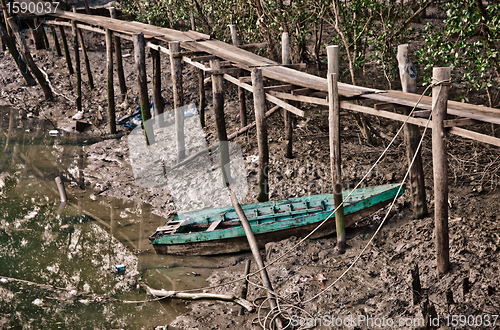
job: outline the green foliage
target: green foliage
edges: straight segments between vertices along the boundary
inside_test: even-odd
[[[440,66],[451,66],[455,75],[454,81],[462,83],[469,91],[476,91],[493,86],[492,79],[498,77],[499,61],[498,63],[499,53],[495,43],[500,37],[500,4],[491,4],[485,8],[487,17],[484,17],[474,0],[446,3],[446,18],[441,26],[427,25],[424,33],[426,45],[416,54],[423,69],[423,73],[426,83],[430,82],[433,67]]]

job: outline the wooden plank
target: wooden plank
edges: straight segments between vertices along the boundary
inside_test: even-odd
[[[277,97],[281,99],[285,99],[287,100],[303,102],[313,104],[323,105],[328,106],[328,102],[326,98],[325,99],[321,98],[299,95],[294,95],[286,93],[273,91],[269,91],[269,94]]]
[[[209,232],[214,231],[217,227],[217,226],[224,220],[221,219],[217,220],[211,223],[207,230],[205,231]]]
[[[266,92],[275,91],[286,91],[291,90],[295,88],[295,86],[288,84],[284,84],[286,85],[280,85],[264,87],[264,89]]]
[[[444,127],[466,126],[470,125],[474,125],[479,123],[479,121],[473,119],[467,118],[456,118],[458,119],[444,120]]]
[[[292,95],[308,95],[312,93],[314,91],[309,88],[300,88],[291,91]]]
[[[491,136],[472,131],[457,127],[452,127],[449,129],[449,133],[453,134],[470,139],[472,139],[481,142],[490,144],[495,146],[500,147],[500,138],[498,138]]]

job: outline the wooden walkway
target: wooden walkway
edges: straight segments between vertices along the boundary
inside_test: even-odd
[[[158,27],[142,23],[119,20],[101,16],[89,15],[57,10],[55,14],[48,15],[46,23],[53,25],[71,26],[70,20],[75,20],[79,28],[105,34],[105,29],[113,30],[114,35],[131,41],[134,34],[143,33],[145,38],[148,42],[147,46],[169,54],[169,50],[155,43],[178,41],[184,50],[179,55],[183,56],[183,61],[208,72],[213,71],[195,58],[202,54],[208,54],[228,62],[233,68],[233,72],[227,68],[219,71],[230,73],[234,72],[234,68],[239,68],[243,70],[250,70],[255,67],[259,67],[262,71],[263,76],[290,85],[294,88],[308,88],[313,92],[328,93],[327,79],[296,70],[241,48],[216,40],[211,40],[209,35],[193,31],[184,32],[171,29]],[[423,110],[432,110],[432,98],[425,95],[417,105],[420,95],[391,90],[380,90],[339,83],[339,93],[346,101],[342,102],[342,108],[401,121],[406,117],[393,112],[384,110],[390,108],[394,105],[413,107]],[[447,121],[451,133],[495,145],[500,147],[500,139],[458,127],[483,122],[496,124],[500,125],[500,109],[486,107],[452,101],[448,101],[448,113],[459,118]],[[313,97],[284,92],[269,91],[266,95],[268,100],[300,116],[307,116],[307,113],[290,105],[284,100],[301,101],[316,104],[328,105],[326,95]],[[349,102],[353,98],[359,98],[370,99],[380,103],[373,108],[363,107]],[[224,74],[224,78],[250,91],[252,86],[228,74]],[[411,122],[419,126],[423,123],[421,118],[412,118]]]

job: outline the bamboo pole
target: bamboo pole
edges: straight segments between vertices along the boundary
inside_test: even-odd
[[[205,127],[205,115],[204,110],[206,106],[206,98],[204,80],[204,73],[203,69],[199,68],[198,69],[198,78],[199,98],[199,102],[198,106],[199,110],[199,117],[200,123],[202,127]]]
[[[337,209],[335,215],[337,238],[337,246],[339,255],[345,253],[346,245],[346,239],[344,219],[344,210],[342,204],[341,165],[340,123],[340,102],[339,100],[337,78],[339,73],[338,61],[339,57],[338,46],[327,46],[328,66],[328,75],[327,79],[328,83],[329,117],[329,130],[330,156],[332,176],[332,181],[334,205]]]
[[[184,101],[182,69],[182,59],[180,55],[180,42],[177,41],[169,43],[171,70],[171,76],[173,87],[173,93],[175,117],[176,134],[177,144],[177,151],[178,161],[185,159],[185,147],[184,124],[184,115],[182,106],[184,105]]]
[[[54,44],[57,56],[62,56],[61,48],[60,45],[55,28],[53,25],[51,28],[53,39]]]
[[[153,95],[154,113],[155,117],[159,119],[159,125],[163,127],[163,119],[162,121],[163,116],[159,116],[164,112],[164,105],[163,100],[161,94],[161,62],[160,51],[150,48],[152,60],[153,70]]]
[[[5,27],[0,23],[0,31],[1,37],[3,41],[17,65],[26,82],[28,86],[35,86],[37,83],[33,76],[31,74],[25,61],[21,60],[21,56],[15,44],[15,41],[9,36],[7,31]]]
[[[26,62],[26,63],[37,80],[41,87],[44,94],[46,100],[50,100],[54,98],[49,84],[44,75],[36,65],[32,57],[26,42],[21,36],[19,27],[16,22],[16,17],[11,17],[7,19],[10,26],[20,45],[21,51]]]
[[[2,9],[5,24],[5,28],[9,37],[13,37],[13,33],[8,22],[8,18],[10,17],[9,13],[7,10],[6,1],[4,0],[0,0],[0,2]]]
[[[433,117],[432,144],[434,183],[435,217],[436,245],[437,269],[439,275],[447,273],[449,269],[449,242],[448,219],[448,186],[447,163],[446,133],[443,122],[446,118],[449,84],[451,69],[448,67],[437,67],[433,69],[433,82],[438,84],[433,86],[432,93]]]
[[[290,112],[283,108],[284,114],[285,137],[286,141],[285,158],[293,158],[293,129],[294,115]],[[282,37],[282,64],[287,65],[291,64],[290,48],[289,39],[289,35],[287,32],[283,32]]]
[[[245,89],[238,85],[239,112],[241,127],[243,127],[247,126],[247,117],[246,100],[246,96]],[[241,46],[240,45],[239,37],[238,36],[237,29],[236,25],[232,24],[230,25],[229,26],[233,45],[237,47]],[[237,77],[240,78],[242,74],[238,74]]]
[[[71,59],[69,48],[64,28],[63,26],[58,26],[62,41],[63,45],[64,52],[66,61],[70,75],[74,74],[74,71]]]
[[[220,156],[221,168],[224,186],[227,185],[231,177],[229,165],[230,161],[228,144],[228,140],[224,115],[224,102],[223,79],[221,74],[214,74],[212,77],[213,105],[219,142]],[[219,60],[210,60],[210,66],[212,70],[220,70],[221,66]]]
[[[114,47],[115,51],[116,63],[116,67],[120,89],[122,100],[124,100],[126,96],[127,90],[124,73],[123,64],[121,44],[120,38],[117,36],[113,36]],[[109,8],[111,18],[117,19],[116,10],[113,6]]]
[[[72,20],[71,23],[73,35],[73,39],[75,56],[75,61],[76,83],[76,96],[75,101],[76,107],[78,112],[82,111],[82,103],[81,80],[81,70],[80,63],[79,44],[78,37],[76,20]]]
[[[115,102],[114,86],[113,75],[113,63],[112,40],[112,32],[110,29],[106,29],[106,34],[105,38],[106,42],[107,67],[107,83],[108,105],[108,119],[110,131],[111,134],[116,134],[116,125]]]
[[[267,129],[265,111],[266,106],[265,103],[266,97],[264,93],[262,71],[254,67],[251,72],[254,101],[255,117],[257,133],[257,138],[259,154],[259,191],[257,199],[260,202],[265,202],[269,200],[268,177],[269,155],[268,144]]]
[[[142,118],[142,122],[147,145],[154,144],[155,140],[153,128],[151,120],[150,106],[148,94],[147,83],[145,59],[145,46],[144,35],[142,32],[133,35],[134,51],[134,55],[138,80],[138,84],[139,96]]]
[[[270,306],[274,311],[277,307],[277,302],[274,294],[273,293],[273,288],[263,261],[260,254],[257,242],[253,233],[250,225],[247,218],[236,197],[228,185],[228,189],[230,196],[231,202],[237,214],[244,229],[252,254],[257,265],[260,271],[261,278],[264,285],[267,289],[267,297],[269,298]],[[278,328],[282,328],[280,317],[276,318],[276,323]],[[252,79],[254,76],[254,71],[257,71],[257,69],[252,69]],[[259,69],[258,72],[262,72]],[[258,73],[255,75],[259,75]]]
[[[409,165],[415,157],[413,164],[410,170],[410,187],[413,203],[413,211],[415,218],[420,219],[426,216],[428,212],[427,208],[424,176],[422,159],[421,155],[421,151],[418,147],[421,136],[420,130],[417,125],[406,123],[404,130],[404,137],[406,146],[407,160]],[[416,70],[408,55],[408,44],[398,45],[397,61],[398,60],[400,76],[403,92],[416,93]],[[409,115],[411,108],[405,107],[403,111],[405,115]]]
[[[88,78],[88,81],[90,89],[94,89],[95,87],[92,72],[90,67],[90,63],[87,52],[85,46],[85,44],[83,36],[81,29],[76,28],[78,29],[77,30],[79,40],[82,50],[83,57],[85,65]],[[75,14],[76,12],[76,6],[72,5],[72,10]]]

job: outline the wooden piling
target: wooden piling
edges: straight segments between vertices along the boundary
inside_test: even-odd
[[[241,127],[243,127],[247,126],[247,119],[246,100],[246,96],[245,89],[238,85],[239,112]],[[232,41],[232,44],[237,47],[239,47],[240,43],[237,31],[237,26],[233,24],[231,24],[230,26],[229,24]],[[242,74],[238,74],[237,77],[240,78]]]
[[[190,12],[190,17],[191,29],[192,31],[196,31],[196,24],[195,17],[193,12]]]
[[[449,84],[451,69],[448,67],[437,67],[433,69],[433,81],[436,85],[432,89],[432,101],[433,109],[432,120],[433,124],[432,135],[432,144],[434,187],[435,225],[436,247],[437,269],[439,275],[447,273],[449,269],[449,242],[448,219],[448,187],[447,164],[446,131],[444,129],[444,120],[446,119]]]
[[[198,69],[198,78],[199,98],[198,106],[199,110],[199,117],[200,123],[202,127],[205,127],[205,115],[204,110],[206,106],[206,99],[204,81],[204,73],[203,69],[199,68]]]
[[[40,26],[38,21],[35,17],[32,22],[31,34],[34,42],[35,48],[37,50],[46,49],[42,34],[40,31]],[[31,25],[31,23],[28,24]]]
[[[265,113],[266,108],[265,101],[266,99],[264,91],[262,72],[261,69],[253,68],[251,72],[253,91],[255,115],[259,156],[259,191],[257,199],[260,202],[265,202],[269,200],[268,177],[269,158],[268,141],[266,120]]]
[[[240,296],[242,299],[246,299],[248,291],[248,280],[245,280],[243,284],[242,285]],[[252,259],[247,259],[245,265],[245,269],[244,274],[246,278],[250,272],[251,260]],[[244,315],[245,308],[241,307],[238,314],[240,316]]]
[[[0,6],[1,4],[4,19],[5,27],[8,36],[11,37],[13,36],[12,30],[8,22],[8,18],[10,17],[9,13],[7,10],[6,0],[0,0]]]
[[[48,82],[45,76],[36,65],[32,57],[28,47],[25,39],[21,37],[20,31],[20,27],[17,25],[15,17],[11,17],[7,19],[7,20],[14,34],[20,45],[21,52],[28,66],[40,85],[44,94],[46,100],[50,100],[53,99],[52,91]]]
[[[338,86],[337,82],[339,71],[338,61],[339,57],[338,46],[327,46],[328,66],[328,75],[327,79],[328,83],[329,117],[329,130],[330,156],[332,176],[332,182],[334,205],[337,209],[335,213],[338,253],[341,254],[345,253],[346,245],[346,239],[344,219],[344,211],[342,203],[341,164],[340,124],[340,102],[338,92]]]
[[[74,55],[75,61],[76,84],[76,96],[75,101],[76,107],[78,112],[82,111],[82,106],[81,83],[81,71],[80,62],[79,45],[77,29],[76,21],[72,19],[71,23],[73,34],[73,38],[75,57]]]
[[[293,132],[294,114],[290,112],[283,108],[284,114],[285,138],[286,142],[285,155],[286,158],[293,158]],[[282,64],[287,65],[291,64],[291,53],[289,39],[289,35],[287,32],[283,32],[282,37]]]
[[[124,73],[122,55],[121,42],[119,37],[113,36],[114,47],[115,51],[116,63],[116,67],[120,89],[122,100],[124,100],[126,96],[127,90]],[[114,7],[110,7],[109,10],[111,18],[117,19],[116,10]]]
[[[53,40],[57,56],[62,56],[62,53],[60,45],[55,28],[55,27],[52,26],[51,28]]]
[[[91,15],[91,13],[88,2],[87,0],[83,0],[84,5],[86,14],[89,15]]]
[[[9,52],[16,63],[28,86],[35,86],[37,83],[33,76],[31,74],[25,61],[21,59],[21,55],[20,55],[13,39],[9,36],[6,28],[0,23],[0,30],[1,38],[9,51]]]
[[[93,78],[92,72],[90,67],[90,63],[87,52],[85,46],[85,44],[83,36],[81,29],[77,29],[78,36],[82,51],[84,61],[88,78],[88,81],[90,89],[94,89],[95,88]],[[72,10],[75,14],[76,12],[76,7],[72,5]]]
[[[230,160],[229,153],[228,142],[224,112],[223,78],[221,74],[214,74],[212,77],[213,105],[216,122],[217,132],[218,132],[221,167],[224,187],[229,182],[231,175],[229,166]],[[210,66],[212,70],[220,70],[221,66],[219,60],[210,60]]]
[[[185,148],[184,125],[184,110],[181,108],[184,104],[183,82],[182,71],[182,60],[179,54],[180,52],[180,42],[177,41],[169,43],[171,70],[171,76],[173,88],[173,93],[175,117],[178,162],[185,158]]]
[[[66,61],[70,75],[74,74],[74,71],[71,59],[69,48],[64,28],[63,26],[58,26],[61,37],[62,42]]]
[[[160,126],[163,126],[163,119],[162,121],[163,116],[159,116],[163,113],[163,99],[161,96],[161,62],[160,51],[155,49],[151,48],[151,58],[153,62],[153,98],[154,112],[155,116],[159,121]]]
[[[406,150],[408,165],[415,158],[413,165],[410,170],[410,187],[413,203],[413,212],[415,218],[420,219],[426,216],[428,212],[427,208],[425,187],[423,167],[421,153],[421,149],[417,149],[421,138],[419,126],[407,123],[404,129],[404,137],[406,146]],[[398,45],[397,61],[398,60],[400,76],[403,92],[416,93],[416,70],[408,55],[408,44]],[[405,115],[409,115],[411,108],[405,107],[403,110]]]
[[[110,29],[106,29],[106,34],[105,38],[106,42],[107,67],[107,83],[108,105],[108,119],[110,131],[111,134],[116,134],[116,125],[115,102],[113,74],[113,63],[112,40],[112,32]]]
[[[143,32],[133,35],[134,51],[134,56],[136,65],[136,69],[138,80],[139,99],[140,103],[142,118],[142,123],[146,140],[146,144],[150,145],[155,143],[155,139],[151,120],[150,106],[148,94],[146,71],[145,60],[145,44],[144,35]]]

